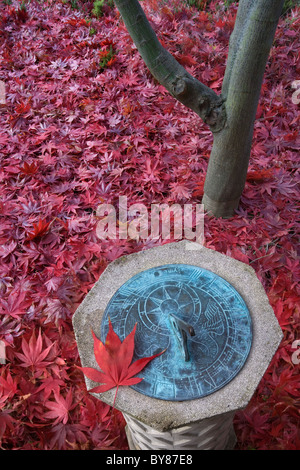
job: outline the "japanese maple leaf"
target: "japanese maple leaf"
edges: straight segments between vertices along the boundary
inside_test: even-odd
[[[0,376],[0,408],[2,408],[9,397],[14,396],[17,391],[17,384],[13,379],[9,371],[8,371],[6,379],[4,376]]]
[[[23,167],[20,167],[20,171],[24,174],[29,175],[35,174],[37,172],[37,168],[38,168],[36,164],[35,163],[31,163],[29,164],[26,162],[25,161]]]
[[[39,388],[38,386],[37,392],[39,392],[43,390],[43,399],[46,401],[49,397],[53,391],[54,395],[58,395],[60,390],[60,387],[65,385],[64,381],[58,378],[52,378],[52,376],[50,376],[45,379],[43,379],[42,383]]]
[[[14,423],[16,422],[15,419],[10,416],[9,411],[0,411],[0,439],[2,438],[4,434],[7,427],[9,427],[12,431],[14,428]]]
[[[197,184],[192,194],[194,198],[195,197],[202,197],[204,192],[204,180],[202,181],[197,182]]]
[[[176,182],[172,183],[170,183],[172,195],[178,200],[187,199],[189,199],[191,195],[191,192],[189,188],[188,188],[183,184],[179,184]]]
[[[109,330],[104,344],[92,333],[94,340],[94,354],[97,362],[101,369],[101,371],[93,368],[87,367],[80,368],[87,377],[95,382],[102,384],[93,388],[89,392],[101,393],[117,387],[115,397],[116,398],[119,386],[130,386],[140,382],[144,379],[139,377],[133,377],[138,373],[152,360],[163,353],[165,350],[151,356],[139,359],[132,363],[134,348],[134,340],[137,323],[133,328],[132,332],[128,334],[122,342],[118,336],[114,331],[110,319],[109,322]]]
[[[33,231],[28,233],[27,236],[27,240],[32,240],[38,238],[42,236],[47,232],[51,222],[46,222],[45,220],[39,219],[39,220],[37,224],[33,224],[34,228],[34,230]]]
[[[274,177],[274,172],[273,168],[268,169],[254,170],[248,172],[247,179],[247,181],[251,182],[255,182],[259,183],[264,182],[264,181],[273,177]]]
[[[23,337],[22,342],[22,349],[23,353],[15,353],[16,356],[22,361],[20,365],[26,368],[31,367],[36,369],[36,374],[39,374],[41,370],[42,370],[52,363],[52,361],[46,360],[48,355],[54,344],[54,342],[47,347],[43,347],[43,342],[42,337],[40,329],[37,339],[34,330],[28,343]]]
[[[66,425],[69,417],[69,413],[77,404],[72,403],[73,399],[72,391],[70,388],[67,393],[65,399],[60,393],[54,392],[55,401],[46,401],[45,406],[51,411],[45,412],[44,417],[51,419],[55,419],[53,425],[57,424],[61,422]]]

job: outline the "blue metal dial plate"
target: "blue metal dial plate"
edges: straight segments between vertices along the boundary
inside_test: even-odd
[[[234,287],[221,277],[210,271],[196,266],[180,264],[169,264],[142,271],[123,284],[112,297],[105,310],[101,325],[101,339],[104,343],[108,330],[108,318],[110,318],[114,329],[122,341],[132,330],[136,322],[135,351],[133,360],[154,354],[166,348],[165,353],[153,360],[138,375],[144,379],[132,388],[148,396],[165,400],[180,401],[196,399],[209,395],[229,383],[239,372],[243,366],[251,349],[252,337],[252,328],[251,317],[246,304]],[[172,315],[189,324],[194,331],[194,336],[187,335],[187,345],[189,360],[184,359],[178,340],[171,326]]]

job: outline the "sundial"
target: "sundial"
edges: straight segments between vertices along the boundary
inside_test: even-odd
[[[252,327],[250,313],[244,300],[231,284],[213,272],[197,266],[182,264],[167,264],[143,271],[133,276],[118,289],[107,304],[101,323],[101,338],[104,343],[108,330],[108,318],[111,320],[114,330],[123,341],[137,323],[135,342],[134,360],[154,354],[166,348],[164,353],[149,363],[138,376],[144,377],[140,383],[130,387],[144,395],[165,400],[178,401],[197,399],[213,393],[227,384],[239,373],[247,359],[252,344]]]

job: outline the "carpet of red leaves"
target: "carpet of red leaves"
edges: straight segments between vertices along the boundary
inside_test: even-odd
[[[99,240],[95,232],[97,206],[103,202],[116,204],[120,195],[127,195],[129,204],[141,202],[147,205],[156,202],[174,203],[201,202],[204,179],[213,136],[196,115],[177,102],[153,79],[143,63],[115,9],[107,7],[98,19],[91,15],[92,3],[53,1],[12,2],[0,0],[0,80],[6,84],[6,103],[0,102],[0,339],[6,353],[0,372],[0,448],[8,449],[127,449],[123,417],[117,412],[111,417],[111,408],[86,393],[83,374],[76,366],[80,364],[71,322],[72,314],[108,264],[119,256],[160,244],[162,240]],[[239,209],[228,221],[205,217],[205,245],[251,265],[262,282],[284,333],[284,338],[248,407],[236,414],[237,449],[299,449],[299,366],[292,359],[295,341],[300,339],[299,290],[299,260],[297,250],[299,242],[299,105],[292,100],[294,81],[299,79],[299,8],[280,20],[266,70],[257,116],[249,173]],[[145,0],[143,4],[161,41],[192,74],[219,92],[225,68],[229,37],[234,24],[236,6],[225,9],[220,2],[211,2],[211,11],[198,11],[177,1],[161,2]]]

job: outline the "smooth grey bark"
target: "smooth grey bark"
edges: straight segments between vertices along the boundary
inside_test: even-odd
[[[255,5],[255,0],[247,0],[246,2],[242,1],[240,2],[236,18],[234,29],[230,37],[229,51],[227,61],[226,67],[225,74],[222,86],[222,94],[224,97],[227,96],[228,88],[231,74],[239,46],[242,38],[246,30],[247,22],[250,18],[250,14],[253,9]]]
[[[211,212],[217,217],[231,217],[237,208],[245,184],[251,149],[256,112],[265,69],[283,4],[282,0],[240,0],[239,10],[240,14],[232,39],[229,55],[229,59],[222,88],[226,104],[227,123],[222,132],[214,135],[214,140],[205,181],[203,203],[206,210]]]
[[[218,217],[231,217],[237,207],[245,184],[252,140],[254,123],[265,67],[274,37],[284,0],[240,0],[236,22],[231,38],[225,74],[220,97],[208,87],[190,75],[161,44],[148,21],[142,8],[137,0],[114,0],[129,33],[151,73],[173,96],[186,106],[196,112],[210,128],[214,136],[214,141],[205,181],[203,201],[205,210]]]

